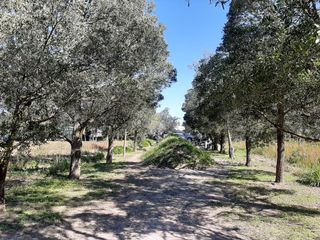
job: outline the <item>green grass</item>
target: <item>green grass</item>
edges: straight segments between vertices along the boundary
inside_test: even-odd
[[[193,146],[190,142],[184,140],[178,137],[171,136],[160,142],[160,144],[151,149],[145,154],[144,159],[144,165],[154,165],[160,168],[171,168],[173,169],[178,168],[182,168],[201,169],[210,166],[213,162],[209,154],[206,152]]]
[[[319,195],[320,191],[316,188],[308,187],[297,182],[298,177],[295,173],[288,170],[285,173],[285,184],[274,184],[275,175],[274,160],[259,160],[255,157],[253,158],[254,166],[249,168],[244,166],[245,158],[241,151],[237,151],[235,160],[228,160],[227,156],[215,153],[214,156],[218,163],[222,160],[225,163],[221,166],[225,171],[224,176],[215,178],[208,182],[216,189],[221,189],[226,199],[218,204],[214,202],[210,204],[212,208],[221,207],[225,207],[222,213],[226,221],[238,226],[246,230],[243,234],[253,239],[320,239],[320,227],[319,223],[320,219],[320,202]]]
[[[33,226],[37,228],[40,228],[54,224],[58,224],[62,222],[62,212],[55,209],[62,206],[69,207],[85,205],[87,201],[98,200],[105,196],[111,196],[118,193],[120,188],[117,184],[112,183],[113,171],[124,167],[126,163],[120,161],[116,158],[114,164],[108,166],[105,162],[89,163],[82,163],[82,175],[80,181],[71,180],[67,179],[67,171],[60,172],[59,175],[48,175],[48,170],[51,167],[42,167],[36,170],[33,168],[33,164],[25,165],[23,169],[12,169],[9,171],[7,184],[8,188],[6,195],[6,207],[7,211],[5,214],[4,219],[0,219],[0,232],[13,232]]]
[[[304,184],[316,187],[320,187],[320,165],[312,167],[311,167],[306,170],[305,171],[300,177],[298,181]]]
[[[124,150],[124,147],[122,146],[116,146],[115,148],[114,146],[113,153],[117,155],[122,154],[123,154]],[[126,153],[130,153],[133,152],[133,148],[131,147],[126,147]]]

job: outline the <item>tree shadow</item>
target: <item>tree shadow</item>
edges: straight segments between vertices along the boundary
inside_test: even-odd
[[[285,195],[293,195],[293,191],[285,189],[276,189],[263,185],[254,185],[234,182],[230,180],[238,180],[249,175],[254,175],[246,179],[253,182],[259,183],[259,178],[255,175],[274,175],[270,172],[255,170],[233,170],[229,172],[224,169],[217,170],[211,169],[203,171],[145,168],[136,163],[116,163],[113,167],[97,162],[84,174],[91,174],[91,171],[107,173],[128,168],[135,168],[139,170],[123,178],[110,181],[94,178],[85,178],[80,180],[79,184],[90,191],[84,194],[67,199],[60,199],[57,195],[47,192],[30,193],[29,201],[33,203],[39,202],[47,196],[56,197],[48,200],[48,205],[42,205],[48,214],[59,214],[60,220],[56,222],[41,224],[42,218],[32,220],[35,224],[32,229],[25,229],[26,233],[39,235],[39,228],[45,228],[41,239],[51,238],[53,232],[62,236],[66,239],[72,238],[67,233],[71,234],[73,239],[145,239],[149,237],[149,239],[220,239],[224,240],[239,239],[250,239],[239,227],[220,221],[231,214],[236,216],[243,221],[248,221],[257,216],[266,216],[272,219],[280,218],[287,214],[303,216],[320,216],[320,211],[293,205],[274,204],[270,200],[270,196]],[[66,212],[56,213],[51,207],[63,204],[66,208]],[[44,182],[37,184],[41,189],[45,187]],[[43,194],[37,198],[36,194]],[[27,199],[20,199],[19,202]]]

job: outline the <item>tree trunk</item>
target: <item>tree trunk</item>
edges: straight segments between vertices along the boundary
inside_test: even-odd
[[[108,164],[112,164],[113,160],[113,156],[114,140],[114,136],[111,134],[110,133],[108,140],[108,149],[107,153],[106,162]]]
[[[231,159],[234,159],[234,148],[232,142],[231,132],[230,131],[228,127],[227,132],[228,138],[228,142],[229,152],[228,150],[229,154],[229,158]]]
[[[223,133],[221,133],[220,138],[220,152],[221,154],[225,154],[226,153],[225,148],[225,134]]]
[[[136,129],[134,132],[134,147],[133,148],[135,149],[133,149],[135,153],[137,151],[138,137],[138,132]]]
[[[71,144],[71,161],[69,173],[69,179],[80,179],[81,169],[81,158],[82,138],[82,132],[80,129],[76,129],[73,135],[73,137],[70,144]]]
[[[276,178],[275,183],[279,183],[283,182],[284,164],[285,160],[285,134],[283,130],[284,126],[284,119],[285,115],[284,111],[284,107],[282,103],[279,103],[277,106],[278,115],[277,124],[277,159],[276,174]]]
[[[213,138],[213,151],[218,151],[218,147],[219,139],[217,135],[216,134]]]
[[[126,154],[127,140],[127,132],[125,129],[124,133],[124,137],[123,150],[123,158],[125,161]]]
[[[251,166],[251,156],[252,142],[251,138],[248,136],[246,136],[246,142],[245,140],[246,150],[246,165],[247,167]]]
[[[5,211],[5,184],[8,167],[13,149],[13,142],[9,143],[8,144],[3,152],[3,153],[0,159],[0,213]]]

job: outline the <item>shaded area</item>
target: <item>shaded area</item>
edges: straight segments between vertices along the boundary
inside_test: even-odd
[[[293,195],[294,191],[286,189],[275,189],[263,179],[267,176],[273,176],[273,173],[264,170],[250,169],[227,169],[223,166],[204,171],[159,169],[142,167],[139,163],[124,162],[109,166],[102,163],[92,164],[83,171],[86,177],[78,182],[68,181],[58,178],[49,180],[39,181],[33,184],[38,190],[29,193],[16,191],[12,198],[10,207],[16,207],[25,201],[38,207],[43,208],[48,215],[38,216],[33,215],[28,221],[33,222],[33,228],[26,227],[23,220],[18,221],[16,226],[24,230],[26,236],[35,236],[42,239],[49,238],[74,239],[219,239],[250,239],[250,232],[246,233],[242,226],[238,225],[239,221],[246,222],[258,217],[264,218],[271,222],[278,219],[286,219],[288,215],[300,217],[320,217],[319,210],[287,204],[275,204],[270,200],[270,196],[285,195]],[[67,183],[58,187],[74,190],[75,195],[67,197],[49,189],[57,189],[57,184]],[[111,173],[118,174],[126,173],[126,177],[109,180],[100,177]],[[55,206],[65,206],[61,211],[54,210]],[[2,231],[15,228],[7,224]],[[55,216],[53,220],[48,219],[50,215]],[[23,213],[15,212],[21,218]],[[237,182],[244,179],[246,182]],[[298,222],[292,224],[302,224]],[[49,188],[48,192],[44,191]]]

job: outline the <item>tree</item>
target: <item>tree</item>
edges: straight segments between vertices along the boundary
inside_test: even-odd
[[[130,114],[125,112],[133,106],[137,96],[145,95],[143,99],[151,98],[166,85],[169,78],[161,79],[156,75],[163,77],[163,73],[169,74],[173,69],[167,61],[168,51],[163,35],[163,28],[158,22],[156,17],[152,14],[152,10],[145,0],[127,1],[113,1],[105,0],[90,3],[85,17],[88,29],[87,34],[80,45],[74,53],[75,65],[83,66],[70,73],[65,83],[65,88],[57,102],[58,106],[64,105],[62,99],[71,98],[72,104],[60,107],[68,126],[73,126],[73,132],[70,137],[66,136],[67,141],[71,144],[71,163],[69,177],[75,179],[80,178],[81,152],[82,141],[81,136],[85,128],[101,119],[108,119],[105,115],[115,112],[129,119]],[[109,131],[109,141],[113,141],[112,132],[119,126],[118,122],[105,123]],[[148,78],[153,70],[153,78]],[[149,93],[148,85],[153,87]],[[114,119],[119,117],[115,115]]]
[[[251,105],[251,109],[277,129],[277,136],[278,154],[277,161],[276,182],[282,182],[283,178],[284,150],[284,144],[285,132],[298,133],[287,124],[294,118],[302,114],[305,109],[312,109],[311,103],[318,102],[319,81],[317,79],[317,65],[313,60],[318,58],[318,46],[315,40],[316,29],[310,18],[306,16],[300,5],[292,2],[273,1],[262,1],[254,5],[248,4],[234,3],[231,7],[230,26],[226,33],[226,44],[228,51],[238,65],[241,61],[241,66],[250,66],[243,75],[242,86],[245,86],[246,97],[242,98],[246,104]],[[250,49],[244,55],[243,46],[249,45]]]
[[[150,135],[156,136],[160,136],[167,133],[171,133],[175,131],[175,129],[178,125],[178,118],[171,116],[168,108],[166,108],[160,112],[155,114],[153,117],[149,126],[149,129]]]
[[[17,1],[9,0],[0,2],[0,107],[4,112],[1,118],[0,136],[4,139],[0,143],[0,205],[4,205],[5,201],[4,187],[8,165],[12,156],[13,150],[35,141],[42,141],[47,138],[52,121],[58,112],[52,97],[58,95],[60,87],[67,74],[67,69],[70,62],[69,56],[80,41],[84,33],[82,18],[80,14],[81,4],[70,4],[65,1],[43,1],[39,2],[29,1]],[[65,99],[65,105],[69,101]]]

